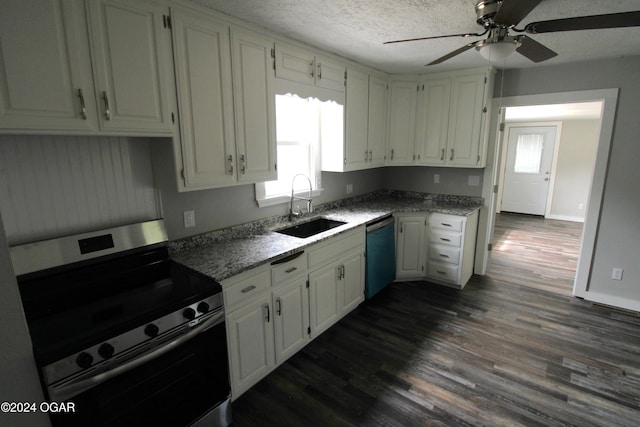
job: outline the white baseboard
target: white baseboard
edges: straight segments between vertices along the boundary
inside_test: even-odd
[[[585,219],[584,217],[580,217],[564,215],[557,215],[552,214],[544,216],[547,219],[559,220],[575,222],[580,222],[584,223]]]

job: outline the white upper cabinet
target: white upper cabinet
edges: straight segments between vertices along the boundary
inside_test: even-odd
[[[180,134],[176,157],[181,160],[185,187],[191,188],[230,185],[236,181],[235,133],[234,121],[229,26],[216,20],[209,16],[189,10],[172,8],[173,46],[180,121]]]
[[[35,130],[61,130],[88,131],[96,127],[97,121],[83,1],[54,0],[31,2],[20,0],[3,0],[0,5],[0,128],[14,130],[26,129]]]
[[[366,167],[369,159],[368,140],[368,107],[369,75],[357,69],[349,67],[347,71],[347,77],[345,109],[345,156],[344,161],[346,168],[350,170],[361,169]]]
[[[387,79],[376,74],[371,74],[363,68],[348,66],[346,74],[345,104],[344,115],[344,139],[323,140],[322,161],[322,169],[326,171],[341,172],[365,169],[384,165],[386,145]]]
[[[389,144],[390,150],[387,165],[418,165],[468,167],[484,167],[486,158],[487,118],[493,85],[493,71],[485,69],[474,69],[427,75],[414,81],[392,81],[389,108]]]
[[[421,88],[422,90],[419,102],[418,113],[418,126],[417,133],[416,150],[418,154],[417,158],[417,162],[421,164],[440,165],[445,164],[449,123],[450,102],[451,90],[451,80],[447,78],[439,79],[425,80]]]
[[[272,51],[274,45],[273,41],[260,35],[234,28],[231,33],[233,82],[235,112],[237,157],[238,161],[238,180],[244,182],[261,182],[277,179],[276,162],[275,95]]]
[[[456,166],[483,166],[482,161],[483,156],[481,151],[484,144],[484,131],[488,108],[484,103],[486,98],[491,95],[486,93],[488,79],[487,74],[483,72],[466,75],[455,76],[452,80],[451,111],[449,122],[449,130],[447,142],[447,163]]]
[[[94,55],[95,90],[101,126],[104,130],[134,131],[172,131],[171,112],[169,106],[170,87],[168,78],[171,71],[169,30],[164,27],[166,9],[156,3],[139,0],[134,1],[98,0],[89,2],[88,7]]]
[[[387,114],[388,80],[384,78],[374,75],[370,75],[369,82],[369,96],[368,109],[369,113],[368,122],[368,153],[369,151],[368,164],[369,167],[376,167],[383,166],[386,158],[387,128]]]
[[[276,77],[339,91],[344,91],[345,82],[344,77],[346,68],[346,64],[330,58],[318,55],[305,49],[284,43],[276,43],[275,52],[276,69],[275,73]]]
[[[414,158],[415,136],[416,128],[416,116],[417,100],[419,85],[414,81],[392,81],[390,83],[389,120],[388,139],[389,143],[387,161],[388,165],[409,165],[413,164]]]

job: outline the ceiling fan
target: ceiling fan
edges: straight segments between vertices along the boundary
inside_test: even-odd
[[[390,41],[383,43],[386,44],[454,37],[480,37],[488,34],[487,38],[469,43],[431,62],[426,66],[439,64],[468,50],[475,47],[483,57],[489,59],[502,60],[516,51],[527,58],[534,62],[541,62],[557,56],[557,53],[524,34],[510,35],[509,32],[534,34],[567,31],[627,27],[640,26],[640,11],[596,15],[532,22],[528,24],[522,29],[515,28],[542,0],[481,0],[476,3],[475,8],[477,18],[476,22],[484,28],[483,32],[455,34]]]

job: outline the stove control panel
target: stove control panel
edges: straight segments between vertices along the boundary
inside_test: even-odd
[[[222,309],[222,293],[218,293],[181,309],[174,311],[151,322],[146,323],[110,339],[105,342],[101,342],[48,365],[44,367],[44,377],[48,386],[87,374],[94,375],[98,372],[106,371],[143,353],[166,341],[176,338],[190,330]]]

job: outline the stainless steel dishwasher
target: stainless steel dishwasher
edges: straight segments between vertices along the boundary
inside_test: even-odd
[[[365,297],[369,299],[379,292],[389,284],[395,280],[396,271],[395,262],[395,219],[391,216],[387,216],[366,226],[366,265],[365,288]]]

